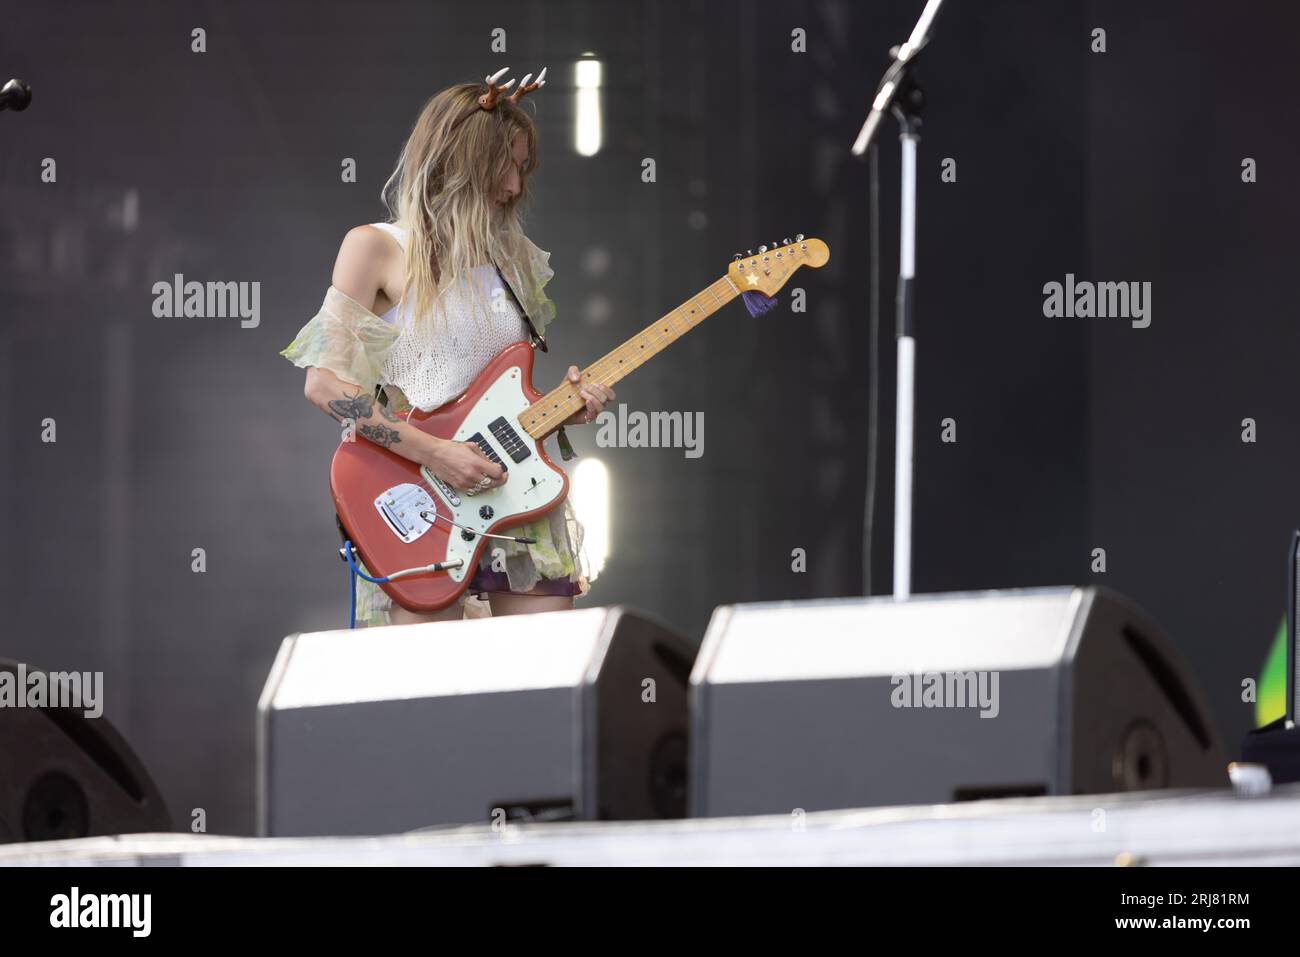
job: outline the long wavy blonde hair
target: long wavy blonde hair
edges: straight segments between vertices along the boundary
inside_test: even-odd
[[[380,195],[394,223],[407,231],[408,240],[404,256],[406,281],[400,301],[412,304],[414,317],[429,316],[444,293],[479,265],[505,262],[510,234],[522,234],[520,215],[528,200],[528,178],[538,164],[537,133],[534,122],[521,106],[501,95],[492,111],[477,108],[477,99],[487,88],[482,84],[458,84],[438,92],[425,103]],[[512,143],[521,130],[528,142],[528,159],[520,174],[520,192],[503,210],[496,207],[494,198],[513,161]],[[479,296],[478,283],[468,283],[476,302]]]

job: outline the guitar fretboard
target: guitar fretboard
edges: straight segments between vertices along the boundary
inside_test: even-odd
[[[582,383],[595,382],[612,385],[656,355],[737,296],[739,291],[729,278],[724,276],[582,371]],[[568,418],[586,405],[579,395],[580,385],[567,381],[522,412],[520,422],[529,435],[539,441],[554,431]]]

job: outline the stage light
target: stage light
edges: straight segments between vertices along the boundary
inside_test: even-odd
[[[580,156],[593,156],[600,150],[602,143],[602,124],[600,91],[602,75],[602,65],[599,60],[583,58],[575,63],[575,87],[576,97],[575,108],[574,147]]]
[[[608,468],[601,460],[588,457],[584,457],[573,471],[570,492],[575,512],[584,529],[584,546],[591,564],[590,580],[595,580],[604,566],[609,552],[610,513],[610,493]]]

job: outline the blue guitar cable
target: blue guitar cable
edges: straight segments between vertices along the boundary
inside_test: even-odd
[[[439,572],[462,565],[462,561],[458,559],[449,563],[438,563],[410,568],[391,573],[385,577],[372,577],[361,570],[356,563],[352,544],[349,539],[345,539],[343,550],[349,568],[350,600],[349,629],[355,629],[356,615],[356,578],[360,577],[372,583],[379,584],[410,575],[429,572]],[[524,544],[535,544],[537,539],[525,536],[513,536],[490,533],[478,533],[487,538],[506,540]],[[448,519],[449,524],[464,529],[468,527]],[[433,520],[425,518],[432,524]]]
[[[356,615],[356,582],[358,576],[370,582],[377,584],[390,581],[389,577],[372,577],[361,571],[355,561],[351,540],[345,540],[344,547],[345,558],[349,567],[350,597],[349,629],[355,629]]]

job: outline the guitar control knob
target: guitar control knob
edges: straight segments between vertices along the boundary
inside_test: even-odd
[[[462,539],[466,541],[470,541],[474,539],[475,533],[469,530],[462,530],[461,535]]]
[[[485,505],[480,508],[479,513],[480,517],[484,519],[491,519],[495,513],[492,507]]]

